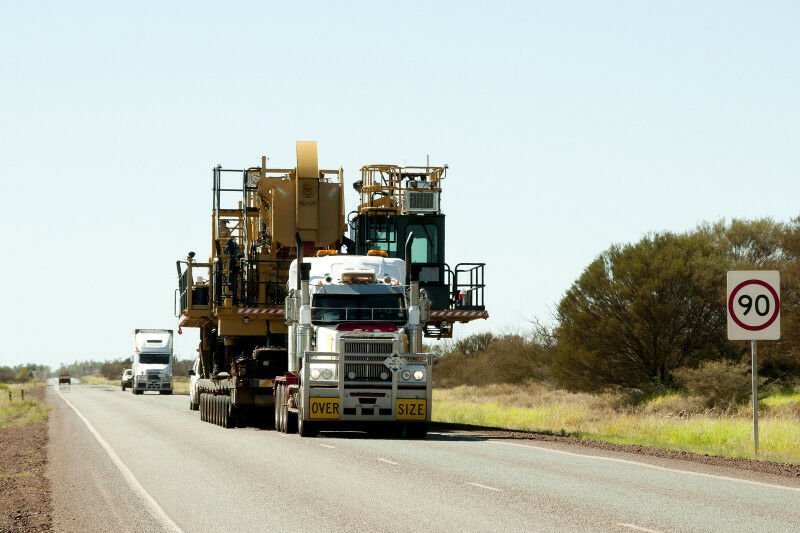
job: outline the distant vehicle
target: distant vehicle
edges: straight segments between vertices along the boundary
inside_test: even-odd
[[[122,375],[121,380],[121,387],[122,391],[125,391],[127,387],[132,387],[133,381],[133,369],[125,369]]]
[[[190,410],[199,410],[199,390],[197,386],[200,372],[199,371],[200,360],[199,356],[194,362],[192,369],[189,370],[189,386],[190,406]]]
[[[68,372],[64,371],[59,371],[58,376],[58,383],[61,384],[71,384],[71,380],[70,375]]]
[[[172,394],[173,390],[172,372],[173,364],[173,331],[160,329],[136,329],[134,335],[134,353],[131,358],[132,364],[133,381],[131,387],[133,394],[143,394],[145,390],[157,391],[161,394]]]

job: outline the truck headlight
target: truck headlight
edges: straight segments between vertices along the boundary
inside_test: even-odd
[[[414,379],[418,381],[421,381],[423,378],[424,380],[425,375],[424,371],[420,370],[416,370],[413,374]]]
[[[402,379],[407,381],[411,379],[412,375],[411,371],[407,370],[404,370],[401,375]]]
[[[336,380],[335,365],[324,364],[316,363],[310,363],[309,374],[312,380]]]

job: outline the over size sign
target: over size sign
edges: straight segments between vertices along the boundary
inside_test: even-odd
[[[778,340],[780,336],[780,277],[778,271],[728,271],[727,276],[727,322],[728,340]]]

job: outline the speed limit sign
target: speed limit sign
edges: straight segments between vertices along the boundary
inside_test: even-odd
[[[727,322],[728,340],[778,340],[780,336],[780,277],[778,271],[728,271],[727,276]]]

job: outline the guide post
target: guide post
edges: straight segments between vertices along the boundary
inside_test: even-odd
[[[758,373],[757,340],[778,340],[780,336],[780,277],[778,271],[728,271],[727,276],[727,331],[729,340],[751,340],[753,423],[754,452],[758,454],[759,444],[758,421]]]

